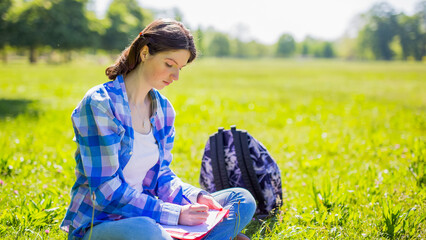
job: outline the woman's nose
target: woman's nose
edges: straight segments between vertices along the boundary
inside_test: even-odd
[[[174,82],[175,81],[179,80],[179,70],[177,70],[177,71],[171,74],[171,78]]]

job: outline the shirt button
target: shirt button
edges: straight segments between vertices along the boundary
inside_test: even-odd
[[[131,151],[130,150],[129,155],[132,155],[134,153]]]

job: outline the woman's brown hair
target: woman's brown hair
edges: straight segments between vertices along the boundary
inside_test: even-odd
[[[157,19],[148,25],[133,41],[130,46],[123,51],[114,64],[108,67],[105,72],[109,79],[114,80],[119,75],[126,75],[130,72],[141,62],[140,53],[142,48],[146,45],[149,49],[149,54],[154,55],[157,53],[164,51],[170,51],[183,49],[190,51],[190,57],[187,63],[192,62],[196,57],[196,50],[192,35],[188,29],[181,23],[177,21],[168,19]]]

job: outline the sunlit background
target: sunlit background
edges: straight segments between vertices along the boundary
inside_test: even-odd
[[[419,10],[416,5],[421,2],[417,0],[389,0],[385,1],[375,0],[328,0],[318,1],[314,0],[284,1],[267,0],[263,1],[226,0],[208,1],[184,0],[177,1],[171,0],[139,0],[141,7],[151,9],[160,17],[174,17],[174,11],[181,16],[186,25],[194,29],[200,27],[204,29],[210,27],[240,38],[244,40],[255,40],[267,44],[274,44],[282,33],[291,33],[297,41],[302,41],[305,37],[310,36],[331,41],[336,40],[353,29],[359,27],[356,21],[360,14],[366,13],[373,5],[383,2],[389,3],[394,9],[396,13],[404,13],[410,15]],[[104,17],[111,0],[95,0],[90,7],[96,12],[99,17]]]
[[[70,51],[115,54],[122,50],[145,26],[155,18],[166,17],[180,20],[193,31],[198,49],[203,56],[248,58],[275,57],[333,58],[367,60],[414,60],[421,61],[425,55],[426,9],[426,2],[418,0],[390,0],[386,1],[354,0],[339,1],[335,0],[271,1],[247,1],[239,0],[229,1],[221,0],[208,2],[184,0],[179,1],[131,0],[62,0],[35,0],[31,1],[17,0],[5,0],[1,3],[0,31],[1,29],[0,45],[3,61],[7,61],[7,56],[22,56],[25,50],[29,52],[31,62],[37,61],[38,56],[51,61],[57,61],[58,56],[68,55],[62,59],[70,59],[74,53]]]

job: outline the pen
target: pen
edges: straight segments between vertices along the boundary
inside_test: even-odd
[[[190,204],[192,204],[192,203],[186,196],[182,194],[183,198]]]

